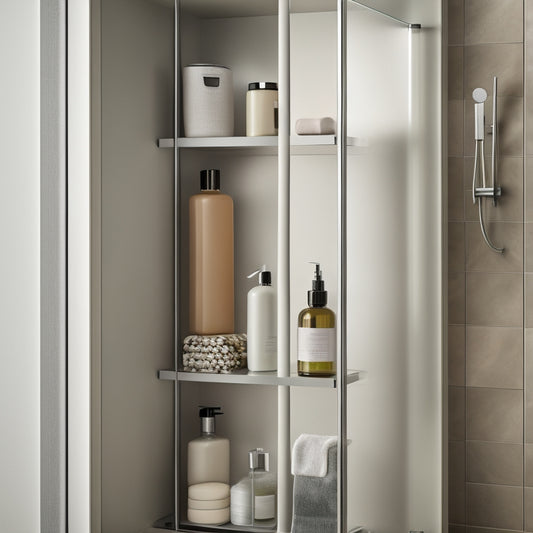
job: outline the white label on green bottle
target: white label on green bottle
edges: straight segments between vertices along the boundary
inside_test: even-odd
[[[298,360],[305,362],[334,362],[336,359],[336,339],[335,328],[308,328],[298,327]]]
[[[255,520],[262,520],[271,519],[275,517],[276,513],[276,498],[275,494],[273,495],[255,496]]]

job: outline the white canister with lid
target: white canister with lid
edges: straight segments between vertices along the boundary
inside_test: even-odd
[[[246,100],[246,132],[247,136],[265,136],[278,134],[278,85],[274,82],[254,82],[248,84],[248,90]]]
[[[208,64],[192,64],[183,68],[183,112],[184,132],[186,137],[211,137],[234,136],[234,112],[233,77],[231,69],[224,66]]]

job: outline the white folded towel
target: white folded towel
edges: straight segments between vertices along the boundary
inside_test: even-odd
[[[304,476],[325,477],[328,469],[328,449],[337,443],[337,436],[330,436],[307,434],[302,434],[295,441],[292,451],[292,465],[291,470],[293,475]]]

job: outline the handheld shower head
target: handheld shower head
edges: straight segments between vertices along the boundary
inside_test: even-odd
[[[482,88],[477,88],[473,91],[472,95],[475,102],[475,137],[476,141],[484,141],[484,103],[488,95],[486,90]]]
[[[483,103],[487,99],[488,95],[486,90],[482,88],[477,88],[473,90],[472,96],[473,98],[476,103]]]

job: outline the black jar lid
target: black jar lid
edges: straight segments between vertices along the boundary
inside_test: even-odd
[[[248,90],[278,90],[278,84],[275,82],[253,82],[248,84]]]

